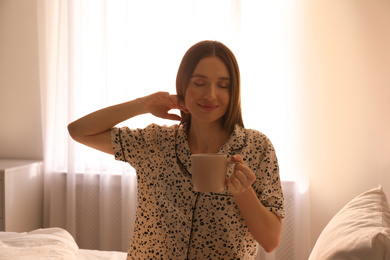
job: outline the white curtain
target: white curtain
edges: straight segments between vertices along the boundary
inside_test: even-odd
[[[242,74],[242,97],[244,122],[247,128],[254,128],[265,133],[275,145],[280,163],[282,180],[296,181],[304,194],[307,188],[307,179],[302,174],[296,159],[296,148],[298,144],[299,94],[294,70],[295,22],[297,5],[294,0],[273,1],[217,0],[170,0],[166,1],[100,0],[38,0],[40,68],[44,146],[45,176],[45,226],[60,226],[66,228],[75,237],[81,248],[90,248],[126,251],[131,235],[136,203],[136,179],[133,170],[126,164],[114,161],[112,157],[76,143],[69,138],[66,127],[68,123],[95,110],[159,91],[175,92],[175,77],[182,56],[189,47],[200,40],[210,39],[223,42],[236,54]],[[150,123],[171,124],[175,122],[161,120],[148,115],[143,115],[121,123],[133,127],[143,127]]]

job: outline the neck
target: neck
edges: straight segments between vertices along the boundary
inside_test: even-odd
[[[196,124],[191,123],[190,129],[188,131],[188,141],[190,149],[192,154],[199,153],[217,153],[220,149],[223,144],[227,141],[230,136],[230,132],[223,128],[221,124],[204,124],[194,123]]]

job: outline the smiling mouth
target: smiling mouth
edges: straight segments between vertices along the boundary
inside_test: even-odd
[[[215,110],[219,107],[218,105],[210,104],[198,104],[201,109],[207,112],[210,112]]]

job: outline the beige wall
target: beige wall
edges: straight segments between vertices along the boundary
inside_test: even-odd
[[[333,215],[352,198],[364,191],[382,184],[390,199],[390,14],[390,2],[378,0],[353,1],[355,0],[335,1],[311,1],[317,4],[307,5],[306,28],[310,45],[304,46],[306,53],[310,53],[306,76],[307,81],[303,88],[304,95],[305,135],[305,151],[302,159],[308,167],[306,169],[310,177],[310,201],[312,246],[323,228]]]
[[[310,77],[305,85],[301,99],[303,103],[303,113],[306,124],[304,128],[304,143],[301,161],[310,177],[311,244],[313,245],[322,229],[334,214],[348,201],[356,195],[382,183],[390,198],[390,94],[389,77],[390,65],[389,40],[390,30],[384,24],[390,24],[388,13],[380,3],[385,4],[386,1],[373,0],[357,1],[349,0],[335,6],[336,1],[327,1],[334,4],[323,6],[319,9],[308,9],[313,16],[308,18],[313,29],[317,32],[311,46],[315,46],[319,52],[308,57],[315,62],[310,64]],[[1,122],[0,135],[0,157],[42,159],[42,148],[38,62],[36,0],[0,0],[0,118]]]
[[[42,142],[40,106],[40,100],[38,66],[38,43],[36,5],[36,0],[1,0],[0,3],[0,114],[0,158],[42,159],[43,155],[42,148]]]

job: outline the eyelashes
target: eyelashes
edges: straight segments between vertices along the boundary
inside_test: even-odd
[[[229,88],[230,86],[230,82],[225,81],[221,81],[223,82],[218,83],[218,87],[223,88]],[[193,84],[198,87],[206,86],[207,84],[207,83],[203,81],[199,82],[201,81],[194,81]]]

